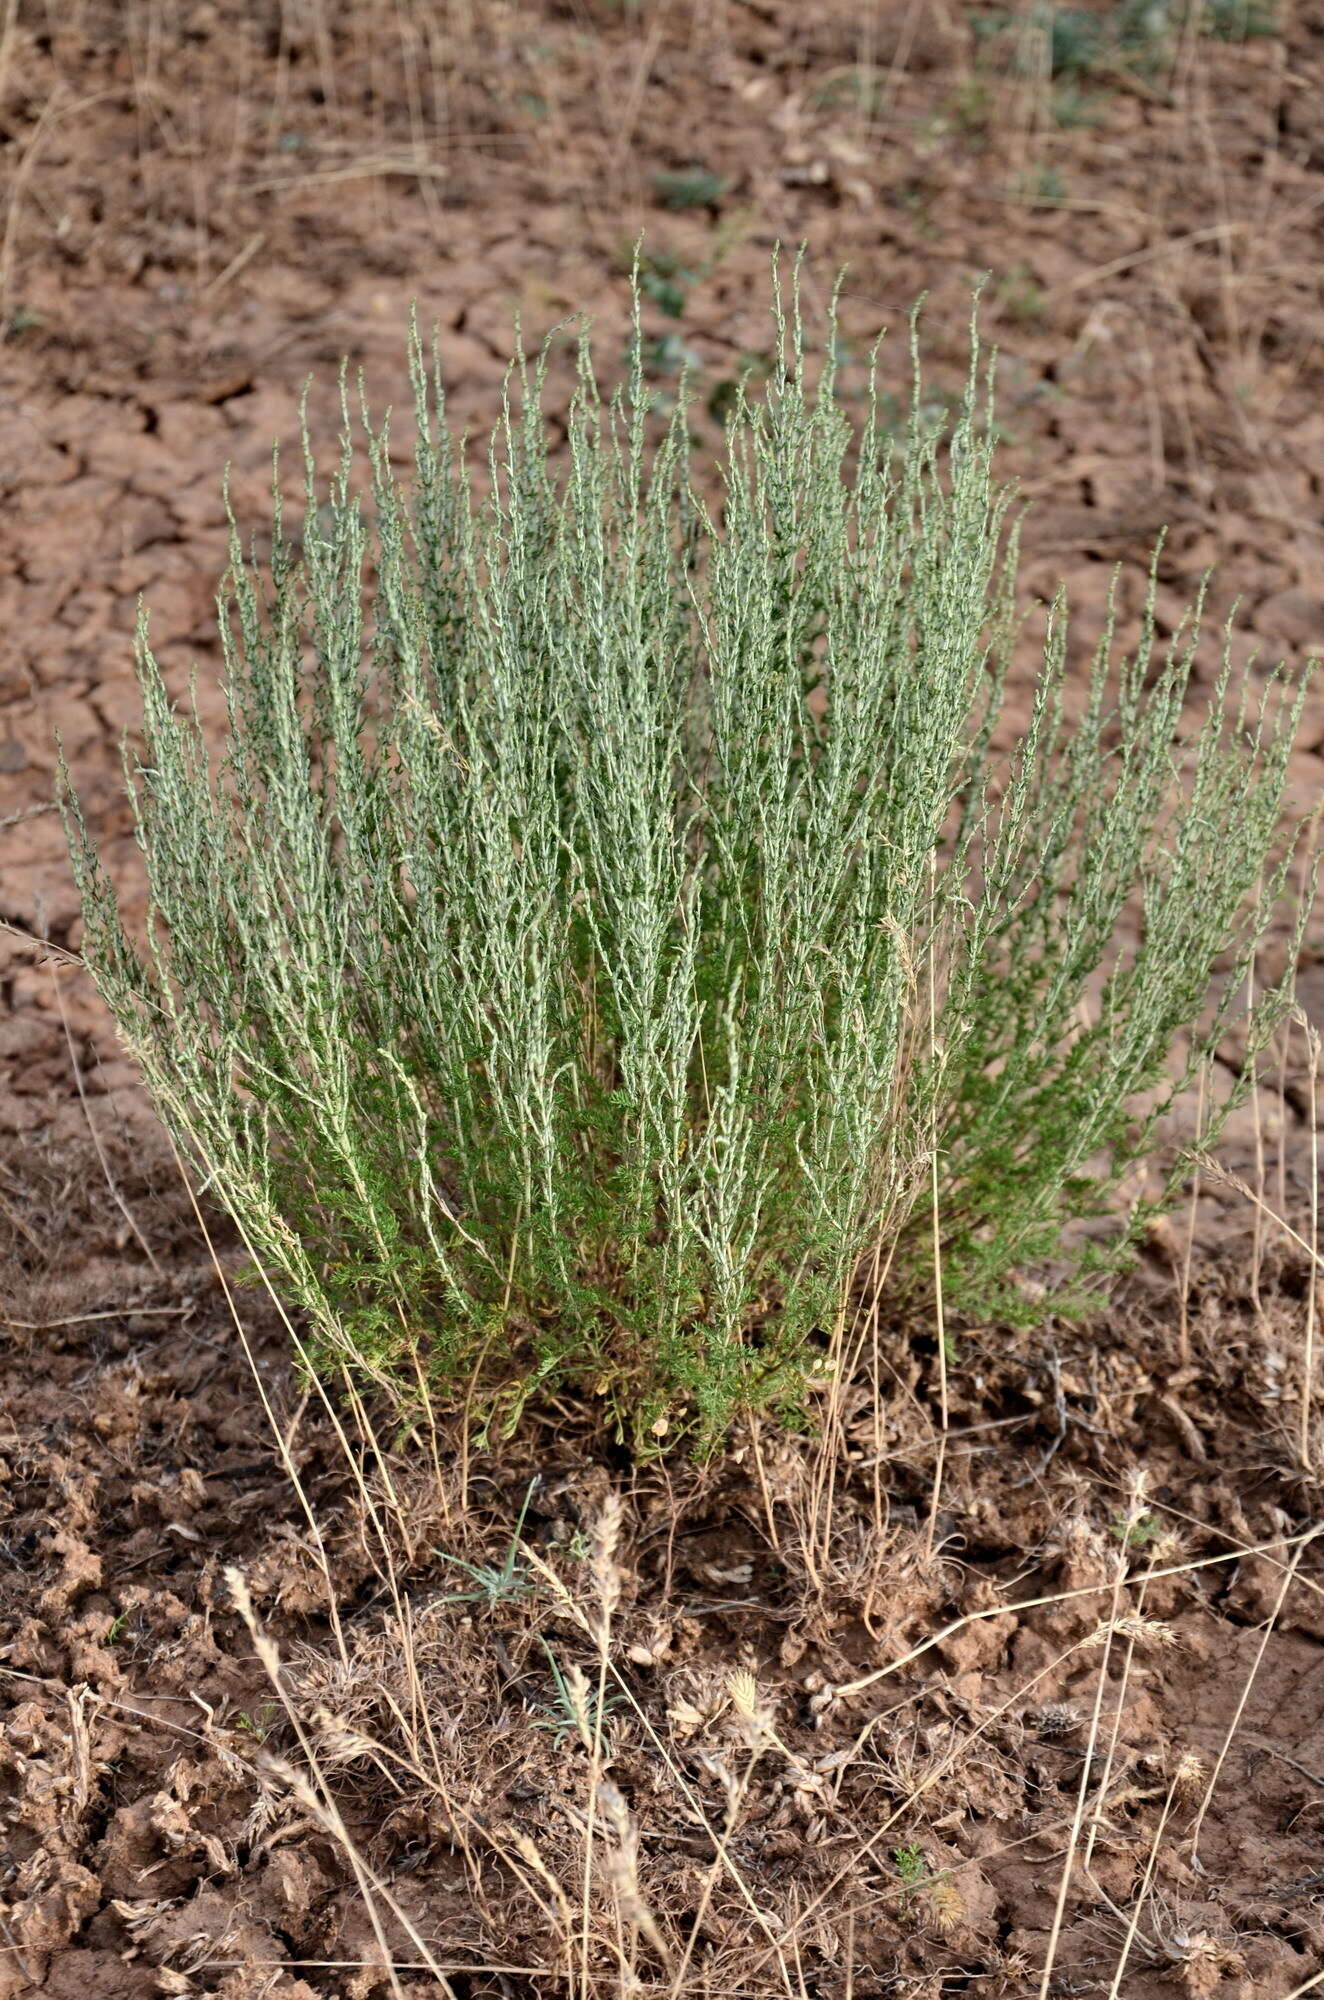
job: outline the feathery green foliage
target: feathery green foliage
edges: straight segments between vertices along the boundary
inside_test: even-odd
[[[315,1361],[396,1385],[476,1384],[503,1422],[540,1386],[571,1381],[609,1398],[624,1431],[716,1438],[740,1407],[796,1408],[866,1250],[881,1243],[900,1293],[921,1299],[933,1273],[930,1180],[935,1154],[945,1293],[958,1311],[1034,1316],[1018,1273],[1060,1249],[1064,1221],[1107,1214],[1164,1103],[1174,1036],[1199,1018],[1188,1076],[1223,1031],[1281,876],[1269,868],[1298,697],[1279,678],[1232,701],[1226,665],[1203,725],[1181,733],[1195,634],[1157,661],[1151,618],[1137,656],[1115,662],[1106,636],[1083,690],[1067,684],[1064,609],[1056,607],[1030,722],[1005,759],[990,755],[1012,630],[1015,536],[991,464],[993,430],[976,348],[964,407],[948,437],[916,398],[908,437],[892,439],[874,394],[858,428],[835,397],[831,343],[818,362],[777,295],[782,365],[727,412],[724,498],[714,517],[691,474],[686,398],[656,438],[640,356],[614,398],[599,393],[585,336],[564,465],[551,461],[542,366],[517,365],[490,452],[490,495],[478,499],[445,425],[440,372],[412,345],[420,442],[409,492],[391,474],[385,432],[367,429],[373,509],[354,497],[351,422],[325,502],[310,454],[303,546],[277,521],[268,584],[234,542],[222,603],[230,732],[214,763],[195,717],[174,709],[143,630],[139,645],[145,748],[128,772],[152,899],[146,949],[134,945],[72,800],[68,804],[90,964],[170,1128],[312,1331]],[[1271,993],[1249,1029],[1252,1050],[1282,1012]],[[1142,900],[1139,939],[1119,943],[1124,906]]]

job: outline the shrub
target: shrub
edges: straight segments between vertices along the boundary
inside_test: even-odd
[[[721,509],[711,513],[690,465],[686,400],[655,436],[639,352],[622,391],[602,397],[584,337],[563,467],[551,459],[542,365],[517,364],[489,453],[490,493],[478,498],[445,426],[440,371],[411,346],[420,439],[410,492],[391,474],[385,430],[367,428],[372,510],[355,498],[348,400],[339,468],[323,501],[310,456],[302,546],[276,519],[269,581],[233,547],[221,601],[230,735],[213,761],[195,715],[175,710],[141,628],[144,748],[127,769],[151,899],[145,949],[131,941],[72,798],[66,801],[90,965],[170,1129],[312,1331],[314,1360],[396,1386],[474,1385],[504,1422],[543,1386],[571,1381],[605,1397],[628,1433],[716,1436],[742,1406],[797,1408],[867,1251],[884,1256],[897,1297],[921,1301],[932,1278],[934,1194],[947,1299],[964,1313],[1034,1316],[1020,1273],[1061,1251],[1064,1221],[1109,1214],[1163,1107],[1222,1036],[1282,874],[1269,867],[1299,695],[1279,676],[1232,699],[1226,662],[1204,720],[1182,732],[1198,623],[1156,661],[1152,615],[1136,655],[1114,662],[1110,631],[1079,690],[1067,684],[1065,613],[1056,606],[1029,720],[1005,759],[991,753],[1013,632],[1011,496],[993,482],[991,410],[975,346],[965,403],[947,437],[917,396],[908,436],[889,437],[874,393],[857,428],[779,296],[780,364],[728,408]],[[1072,1297],[1139,1222],[1071,1253]],[[1252,1057],[1286,1002],[1270,993],[1247,1029]],[[1199,1019],[1184,1072],[1171,1074],[1174,1037]]]

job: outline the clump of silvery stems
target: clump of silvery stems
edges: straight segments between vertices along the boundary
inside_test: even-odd
[[[742,1408],[799,1409],[862,1273],[883,1271],[896,1301],[923,1302],[939,1256],[948,1308],[986,1319],[1079,1307],[1145,1218],[1117,1211],[1117,1186],[1152,1147],[1156,1121],[1226,1033],[1285,878],[1275,845],[1301,686],[1221,669],[1203,714],[1185,721],[1200,617],[1160,656],[1151,608],[1136,652],[1118,658],[1111,626],[1079,687],[1068,678],[1065,606],[1054,606],[1028,717],[1006,753],[993,754],[1015,628],[1012,496],[995,482],[990,395],[976,342],[963,409],[947,428],[917,394],[904,436],[891,435],[875,384],[855,422],[838,391],[831,337],[820,354],[776,293],[780,367],[730,411],[718,501],[694,473],[686,395],[659,425],[637,335],[623,388],[604,397],[584,334],[565,451],[553,457],[543,361],[513,369],[479,496],[446,426],[440,364],[411,342],[419,441],[407,489],[364,414],[371,506],[357,498],[351,414],[326,498],[310,453],[303,537],[276,523],[269,572],[245,560],[236,529],[221,604],[230,731],[213,757],[194,712],[173,706],[143,628],[137,648],[145,721],[127,772],[151,899],[146,939],[130,937],[73,799],[67,801],[91,969],[176,1141],[304,1324],[315,1364],[437,1399],[464,1393],[508,1421],[531,1394],[568,1383],[602,1396],[625,1433],[716,1438]],[[1247,1069],[1287,1006],[1286,989],[1263,993],[1244,1032]],[[1089,1232],[1063,1259],[1064,1224],[1115,1215],[1111,1241]],[[1058,1282],[1044,1297],[1021,1280],[1055,1257]]]

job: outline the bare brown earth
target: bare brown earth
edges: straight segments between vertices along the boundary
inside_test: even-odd
[[[397,1917],[374,1937],[363,1887],[299,1778],[314,1753],[356,1848],[463,1996],[577,1993],[558,1926],[509,1857],[527,1839],[575,1904],[588,1753],[546,1726],[553,1654],[591,1664],[592,1540],[611,1492],[623,1497],[614,1655],[640,1708],[612,1716],[610,1772],[637,1834],[640,1890],[670,1939],[698,1936],[679,1975],[640,1948],[644,1991],[837,1996],[1037,1993],[1111,1618],[1147,1617],[1108,1648],[1095,1774],[1121,1713],[1089,1865],[1068,1895],[1052,1991],[1107,1994],[1142,1890],[1123,1995],[1287,1996],[1324,1968],[1324,1566],[1308,1546],[1283,1593],[1295,1541],[1318,1520],[1320,1485],[1298,1450],[1309,1261],[1230,1188],[1200,1201],[1182,1348],[1183,1217],[1095,1326],[959,1332],[951,1447],[935,1516],[932,1337],[899,1328],[882,1410],[850,1407],[830,1498],[813,1442],[750,1434],[720,1466],[630,1468],[576,1411],[546,1413],[502,1450],[391,1461],[408,1533],[373,1542],[384,1479],[291,1374],[286,1333],[260,1294],[238,1295],[251,1369],[177,1168],[77,962],[78,914],[52,798],[56,732],[129,899],[137,894],[117,746],[138,715],[130,643],[140,592],[167,668],[218,720],[211,598],[224,553],[223,468],[243,531],[261,533],[274,436],[292,437],[307,375],[316,434],[330,438],[339,358],[362,367],[376,403],[402,402],[408,305],[440,323],[453,419],[482,427],[495,413],[516,311],[530,337],[587,308],[609,358],[626,339],[630,245],[643,229],[661,303],[648,311],[659,394],[691,357],[701,449],[717,451],[722,388],[772,340],[765,306],[771,246],[804,242],[807,304],[821,307],[840,266],[847,384],[884,326],[884,384],[905,395],[905,317],[920,291],[933,394],[960,383],[972,284],[988,272],[980,323],[998,348],[1005,467],[1032,500],[1023,579],[1028,604],[1066,579],[1085,655],[1117,564],[1123,630],[1134,630],[1159,529],[1159,621],[1169,631],[1212,563],[1214,617],[1240,604],[1234,655],[1297,660],[1323,643],[1324,6],[1283,6],[1276,32],[1237,43],[1183,34],[1163,64],[1057,85],[1017,71],[993,8],[915,3],[377,4],[21,3],[0,8],[0,919],[0,1301],[4,1328],[0,1996],[290,1995],[386,1992],[439,1990]],[[1308,1048],[1299,1032],[1257,1096],[1267,1199],[1307,1229],[1314,1111]],[[533,1588],[491,1611],[452,1601],[465,1576],[433,1551],[501,1563],[526,1494]],[[236,1613],[225,1569],[242,1570],[312,1734],[301,1744]],[[1324,691],[1314,693],[1291,775],[1295,811],[1320,798]],[[1154,1528],[1114,1605],[1121,1514],[1141,1477]],[[326,1546],[343,1654],[308,1518],[271,1437],[268,1398]],[[777,1741],[732,1708],[731,1673],[753,1673]],[[1236,1115],[1222,1158],[1255,1179],[1256,1116]],[[864,1690],[834,1695],[973,1613],[985,1613]],[[1319,1023],[1324,961],[1312,943],[1297,990]],[[725,1813],[734,1872],[713,1867]]]

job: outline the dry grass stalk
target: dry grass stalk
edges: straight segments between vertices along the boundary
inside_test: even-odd
[[[1039,1989],[1039,2000],[1048,2000],[1085,1813],[1104,1701],[1112,1642],[1122,1622],[1119,1617],[1121,1593],[1126,1581],[1124,1560],[1119,1553],[1116,1563],[1109,1616],[1106,1624],[1090,1635],[1089,1645],[1101,1644],[1103,1655],[1099,1665],[1089,1730],[1065,1858],[1061,1869],[1056,1900],[1046,1948]],[[1142,1621],[1130,1619],[1128,1636],[1140,1636],[1137,1628]]]
[[[306,1812],[335,1840],[351,1869],[375,1935],[395,1998],[405,2000],[395,1971],[382,1909],[400,1925],[445,1995],[454,2000],[454,1989],[396,1898],[368,1866],[346,1826],[297,1704],[291,1698],[276,1646],[259,1626],[245,1579],[237,1569],[227,1568],[225,1575],[235,1606],[254,1644],[254,1648],[300,1744],[307,1776],[277,1758],[268,1759],[272,1774],[282,1780]]]
[[[1305,1033],[1307,1050],[1307,1097],[1310,1137],[1310,1225],[1309,1246],[1311,1265],[1306,1284],[1306,1317],[1302,1372],[1300,1435],[1300,1460],[1306,1473],[1313,1471],[1312,1421],[1315,1366],[1315,1340],[1317,1324],[1320,1262],[1319,1230],[1320,1173],[1317,1087],[1321,1058],[1321,1039],[1318,1032],[1298,1010],[1297,1018]]]
[[[1320,1524],[1297,1540],[1282,1576],[1274,1606],[1261,1631],[1258,1645],[1227,1732],[1211,1771],[1203,1799],[1195,1815],[1189,1835],[1191,1858],[1197,1863],[1200,1834],[1225,1762],[1241,1724],[1249,1698],[1269,1644],[1305,1552],[1324,1530],[1324,1524]]]

